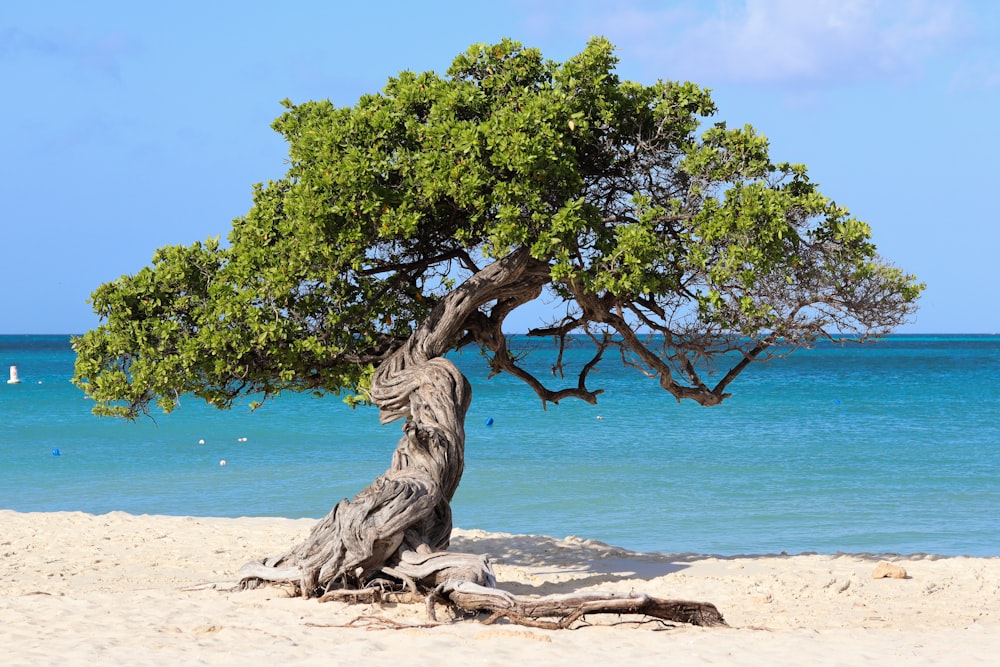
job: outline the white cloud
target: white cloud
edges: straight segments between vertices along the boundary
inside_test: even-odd
[[[709,18],[683,33],[676,44],[663,44],[664,51],[682,54],[698,51],[699,55],[686,61],[696,78],[738,83],[789,85],[807,87],[876,79],[906,77],[918,71],[925,59],[961,31],[955,4],[949,2],[907,3],[854,0],[748,0],[742,7]]]
[[[710,85],[729,83],[805,88],[863,81],[905,78],[918,74],[930,59],[972,32],[963,0],[718,0],[712,3],[684,0],[667,4],[632,0],[610,8],[608,4],[583,3],[576,12],[548,8],[559,13],[562,28],[571,19],[577,29],[608,36],[621,50],[644,59],[657,73],[669,70],[671,78],[688,78]]]

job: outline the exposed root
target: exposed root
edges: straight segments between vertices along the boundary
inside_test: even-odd
[[[586,615],[605,614],[636,614],[666,621],[703,626],[725,626],[724,618],[714,605],[700,602],[662,599],[634,593],[627,594],[594,592],[553,595],[538,597],[514,595],[502,590],[482,586],[466,581],[444,584],[433,599],[445,599],[457,608],[466,611],[491,613],[484,623],[492,623],[503,618],[516,624],[549,629],[563,629],[571,627]]]
[[[329,590],[319,597],[320,602],[337,601],[355,604],[406,603],[424,603],[428,619],[434,624],[438,624],[437,605],[447,606],[460,616],[487,616],[479,621],[488,626],[501,620],[528,627],[553,630],[582,627],[586,616],[603,614],[632,615],[660,621],[710,627],[727,625],[715,605],[701,602],[663,599],[636,593],[587,592],[541,596],[519,596],[495,587],[496,581],[488,560],[482,555],[443,552],[423,553],[404,551],[394,566],[385,568],[363,588],[342,588]],[[262,564],[251,564],[245,571],[253,574],[257,579],[289,583],[295,568],[269,568]]]
[[[388,618],[377,616],[361,616],[342,624],[325,624],[306,622],[304,625],[308,627],[329,628],[355,628],[360,626],[367,630],[389,630],[412,629],[424,629],[437,627],[442,624],[437,623],[417,624],[402,623]]]
[[[369,604],[394,603],[412,604],[424,601],[424,596],[403,590],[387,590],[380,588],[366,588],[361,590],[349,589],[340,589],[329,591],[319,598],[317,602],[344,602],[350,604]]]

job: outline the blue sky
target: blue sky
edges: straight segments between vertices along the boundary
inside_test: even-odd
[[[252,184],[284,174],[285,145],[268,126],[281,111],[279,100],[328,99],[348,106],[402,69],[443,71],[469,44],[513,37],[559,61],[580,51],[590,35],[605,35],[619,48],[621,77],[644,81],[688,79],[713,89],[721,121],[752,124],[771,140],[773,159],[805,163],[825,193],[870,223],[882,254],[929,284],[916,320],[902,332],[1000,332],[1000,236],[996,198],[1000,155],[1000,3],[955,0],[901,1],[855,0],[526,1],[462,2],[183,1],[154,3],[41,0],[8,4],[0,15],[0,170],[0,333],[78,333],[98,323],[86,300],[97,285],[147,265],[156,247],[227,235],[230,220],[248,209]],[[510,328],[521,331],[534,321],[530,312]]]

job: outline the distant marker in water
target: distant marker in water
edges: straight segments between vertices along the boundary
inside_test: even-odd
[[[494,420],[492,417],[488,417],[485,422],[486,426],[492,426],[494,422]]]
[[[219,464],[221,466],[226,466],[227,464],[226,460],[221,460]]]
[[[198,442],[199,445],[203,445],[205,444],[205,440],[204,439],[200,439]]]
[[[247,442],[248,438],[246,437],[241,437],[237,439],[239,443],[240,442]]]
[[[57,448],[52,450],[52,456],[61,456],[61,453],[59,449]]]
[[[16,365],[11,365],[9,371],[10,375],[7,384],[16,384],[21,382],[18,376],[18,370]]]

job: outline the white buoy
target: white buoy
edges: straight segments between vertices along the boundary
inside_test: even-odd
[[[6,384],[16,384],[21,382],[18,376],[17,366],[10,366],[10,377]]]
[[[203,439],[199,439],[198,443],[199,445],[203,445],[205,444],[205,440]]]
[[[219,465],[221,466],[225,466],[227,465],[227,461],[223,459],[223,460],[220,461]]]

